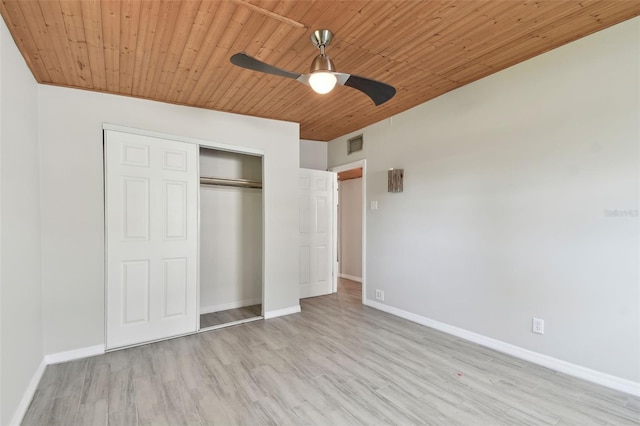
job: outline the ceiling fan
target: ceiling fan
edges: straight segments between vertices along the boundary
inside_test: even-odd
[[[376,106],[383,104],[392,98],[396,92],[395,88],[387,84],[367,78],[345,73],[336,72],[333,62],[329,56],[325,54],[325,49],[333,38],[332,32],[324,29],[314,31],[311,37],[312,43],[320,50],[320,54],[313,60],[309,74],[299,74],[281,69],[263,62],[244,53],[238,53],[231,56],[230,60],[234,65],[251,70],[296,80],[311,87],[316,93],[323,94],[329,93],[337,84],[353,88],[362,92],[371,98]]]

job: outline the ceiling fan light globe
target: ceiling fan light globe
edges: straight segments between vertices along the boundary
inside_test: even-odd
[[[337,78],[333,73],[324,71],[319,71],[312,73],[309,77],[309,84],[314,91],[319,94],[324,94],[328,93],[333,90],[337,82]]]

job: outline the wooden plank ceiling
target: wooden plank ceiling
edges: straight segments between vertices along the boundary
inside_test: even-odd
[[[2,0],[0,11],[37,82],[111,93],[242,114],[300,122],[302,139],[330,140],[396,114],[459,87],[554,48],[640,14],[640,1],[489,0],[485,1],[390,1],[264,0],[184,1]],[[229,56],[243,51],[273,65],[299,73],[306,73],[317,51],[308,39],[312,30],[328,28],[336,35],[327,50],[338,70],[383,81],[397,87],[396,97],[378,108],[362,93],[346,87],[338,87],[327,95],[317,95],[308,87],[291,80],[244,70],[230,64]]]

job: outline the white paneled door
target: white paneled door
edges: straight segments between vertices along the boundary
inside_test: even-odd
[[[335,205],[334,194],[337,183],[336,173],[306,169],[300,169],[299,178],[299,226],[300,235],[299,258],[300,275],[299,279],[300,289],[300,298],[313,297],[332,293],[334,287],[335,231],[334,227],[335,215]]]
[[[197,331],[197,198],[198,192],[197,145],[110,130],[105,130],[105,159],[107,287],[107,348],[112,349]]]

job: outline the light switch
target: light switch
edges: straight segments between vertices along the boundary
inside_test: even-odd
[[[370,209],[373,210],[377,210],[378,208],[378,202],[376,201],[371,201],[370,205]]]

